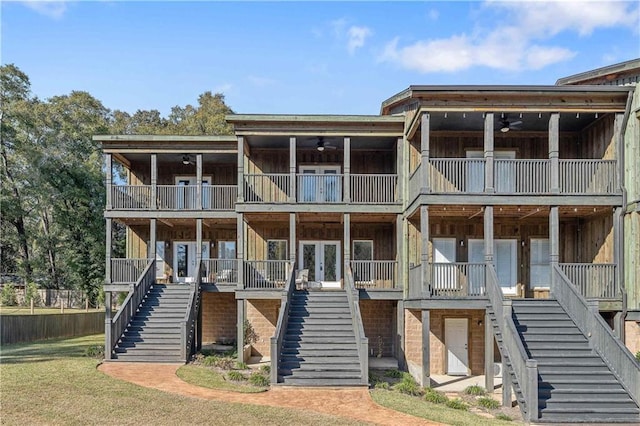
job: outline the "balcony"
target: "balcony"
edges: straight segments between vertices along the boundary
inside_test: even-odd
[[[238,281],[238,259],[202,259],[202,283],[205,284],[228,285],[237,285]]]
[[[153,185],[111,185],[111,208],[115,210],[216,210],[224,211],[234,210],[237,197],[237,185],[202,185],[201,203],[198,202],[198,185],[155,185],[156,193],[154,206]]]
[[[127,284],[136,283],[145,269],[149,265],[150,260],[146,258],[111,258],[111,283],[120,284]]]
[[[243,266],[244,279],[243,288],[253,290],[257,289],[261,290],[280,289],[284,288],[290,273],[290,262],[285,260],[246,260]]]
[[[431,271],[431,285],[427,286],[423,279],[422,265],[411,266],[409,270],[409,298],[442,298],[446,299],[459,298],[482,298],[486,297],[485,285],[485,263],[475,263],[455,262],[453,263],[433,263],[429,264]]]
[[[622,297],[621,289],[616,278],[616,265],[609,263],[596,264],[582,263],[560,263],[559,268],[576,287],[579,292],[587,299],[604,300],[620,300]]]
[[[371,261],[351,261],[351,267],[354,279],[355,287],[359,289],[378,290],[392,289],[397,288],[396,276],[397,266],[397,261],[391,260],[373,260]]]

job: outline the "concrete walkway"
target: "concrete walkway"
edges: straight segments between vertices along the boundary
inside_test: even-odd
[[[314,411],[320,413],[338,416],[353,420],[385,425],[438,425],[438,423],[431,422],[379,406],[371,398],[367,388],[299,388],[277,386],[266,392],[255,394],[239,393],[199,387],[185,382],[176,376],[176,371],[181,365],[114,362],[100,364],[99,370],[109,376],[141,386],[179,395],[203,399],[237,403],[291,408]]]

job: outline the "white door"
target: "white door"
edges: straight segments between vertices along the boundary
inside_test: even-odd
[[[468,320],[465,318],[445,318],[445,344],[447,352],[447,375],[461,375],[465,376],[469,374],[468,359]]]
[[[485,172],[484,162],[471,162],[467,164],[466,179],[466,192],[477,193],[484,192]],[[467,151],[466,154],[467,158],[472,159],[484,159],[484,151]]]
[[[456,270],[454,265],[449,265],[456,261],[456,238],[433,238],[433,275],[434,279],[432,283],[434,290],[457,290]]]
[[[175,182],[178,187],[176,191],[176,205],[178,209],[195,209],[200,208],[196,205],[197,191],[197,176],[180,176],[175,178]],[[204,208],[211,208],[211,202],[208,191],[204,188],[202,195],[202,204]],[[211,177],[203,177],[202,181],[204,185],[211,185]]]
[[[339,176],[340,172],[340,166],[300,166],[300,172],[302,175],[298,183],[298,198],[300,202],[327,203],[338,202],[342,201],[341,177]]]
[[[320,283],[321,287],[326,288],[340,288],[341,271],[340,268],[340,242],[336,241],[301,241],[299,252],[299,264],[300,269],[308,269],[309,273],[308,282]]]
[[[495,163],[494,177],[495,181],[495,189],[497,193],[514,193],[516,190],[516,172],[515,163],[510,161],[504,162],[498,160],[511,160],[515,159],[515,151],[495,151],[494,154]]]
[[[512,295],[516,295],[517,273],[517,254],[516,249],[517,245],[517,241],[513,239],[494,240],[494,264],[499,284],[504,294]]]
[[[530,250],[531,248],[530,259],[530,288],[549,288],[551,277],[550,258],[549,239],[531,239]]]
[[[468,250],[469,274],[468,278],[470,294],[479,295],[484,294],[485,269],[479,264],[484,264],[484,240],[480,239],[468,239]]]
[[[196,247],[196,242],[190,241],[178,241],[173,243],[174,249],[174,282],[194,282],[196,275],[196,266],[197,262]],[[202,242],[202,259],[209,259],[209,242]]]

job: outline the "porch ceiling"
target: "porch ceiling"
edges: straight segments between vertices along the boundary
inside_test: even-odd
[[[296,147],[298,150],[311,149],[316,149],[319,135],[323,137],[325,145],[335,147],[340,150],[344,150],[344,137],[350,137],[351,145],[351,150],[379,150],[394,149],[399,136],[352,136],[347,132],[337,135],[328,135],[322,132],[310,135],[296,135]],[[266,148],[289,149],[289,136],[277,135],[251,135],[245,137],[249,146],[255,148]]]
[[[529,218],[549,218],[550,206],[518,206],[506,205],[504,206],[494,206],[494,218],[506,217],[521,220]],[[433,217],[464,217],[469,219],[478,218],[482,218],[484,213],[484,207],[480,206],[458,205],[431,205],[429,208],[429,215]],[[612,207],[606,206],[561,206],[559,209],[560,218],[580,218],[607,215],[612,214]],[[414,218],[417,219],[420,217],[419,208]]]

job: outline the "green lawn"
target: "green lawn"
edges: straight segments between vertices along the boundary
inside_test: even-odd
[[[183,365],[177,371],[177,375],[183,380],[194,385],[202,387],[246,393],[255,393],[267,391],[264,388],[252,386],[247,382],[242,382],[240,383],[227,380],[221,374],[206,368],[192,365]],[[248,378],[248,373],[244,373]]]
[[[30,315],[30,307],[26,307],[18,306],[15,307],[11,306],[0,306],[0,315]],[[60,314],[61,312],[60,308],[51,308],[36,307],[34,310],[34,314]],[[65,308],[64,313],[85,313],[87,312],[84,308],[78,309]],[[102,308],[98,310],[96,309],[89,309],[88,313],[89,312],[105,312]]]
[[[76,425],[95,424],[144,425],[211,424],[222,425],[298,425],[357,424],[341,418],[299,410],[201,400],[179,396],[144,388],[108,377],[96,369],[97,360],[82,356],[88,346],[103,344],[103,335],[3,346],[0,350],[0,388],[2,412],[0,425],[29,425],[52,424]]]

